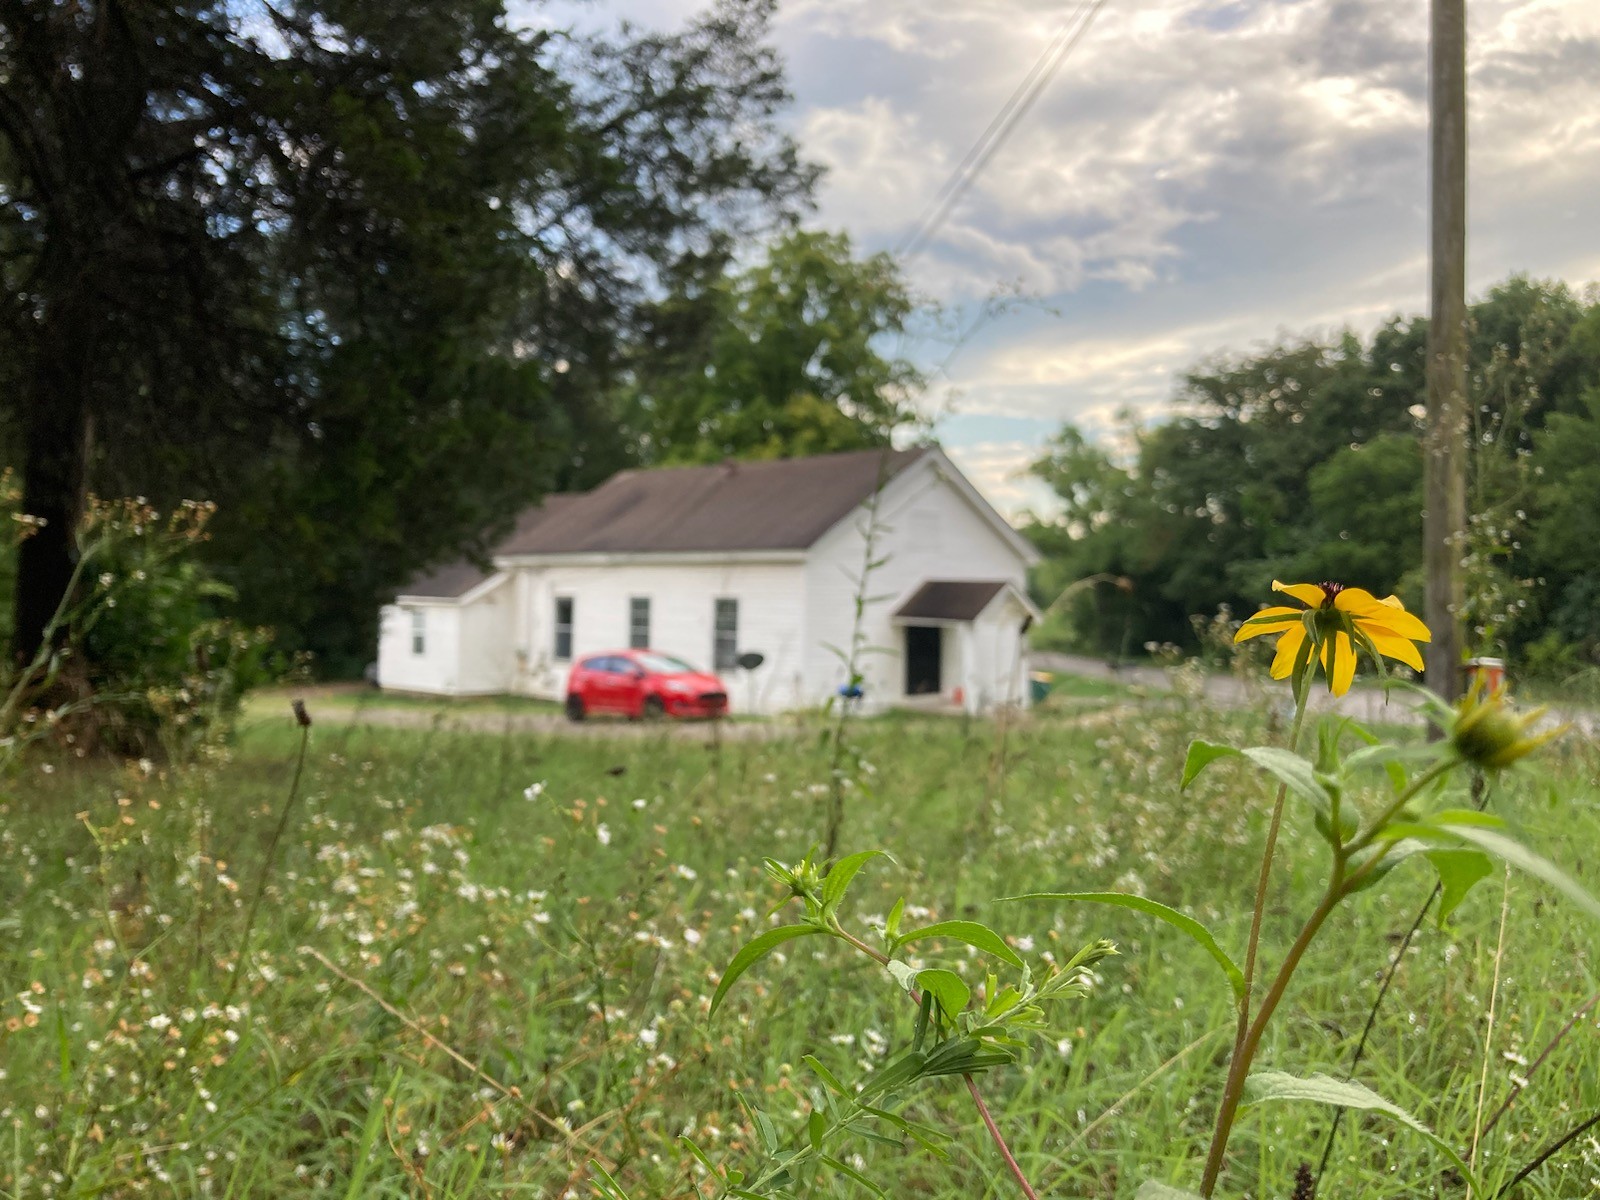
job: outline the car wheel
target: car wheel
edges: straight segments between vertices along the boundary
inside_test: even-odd
[[[649,721],[660,720],[665,714],[665,707],[660,697],[651,695],[645,698],[641,711],[642,719]]]
[[[565,703],[565,710],[567,718],[573,722],[580,722],[584,720],[586,715],[586,707],[581,697],[575,694],[568,694]]]

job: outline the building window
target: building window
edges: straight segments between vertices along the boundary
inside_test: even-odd
[[[713,657],[714,669],[720,671],[732,670],[737,664],[738,652],[737,646],[738,602],[734,599],[715,599],[714,616],[714,638]]]
[[[414,656],[420,656],[425,654],[426,646],[426,615],[424,610],[414,608],[411,612],[411,651]]]
[[[650,647],[650,599],[645,597],[632,597],[629,603],[629,647],[633,649],[644,649]]]
[[[553,655],[556,660],[564,662],[571,660],[573,645],[574,601],[569,597],[556,597],[554,604],[554,636]]]

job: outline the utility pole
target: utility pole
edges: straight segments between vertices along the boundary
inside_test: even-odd
[[[1427,427],[1424,443],[1425,504],[1424,555],[1426,582],[1424,617],[1434,636],[1425,657],[1427,685],[1451,701],[1462,692],[1462,620],[1466,511],[1466,455],[1468,435],[1465,267],[1467,134],[1466,119],[1465,0],[1431,0],[1430,78],[1431,122],[1431,299],[1427,354]]]

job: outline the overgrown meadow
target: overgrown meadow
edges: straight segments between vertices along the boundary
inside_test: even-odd
[[[582,737],[315,723],[288,816],[302,738],[284,702],[193,768],[38,763],[12,784],[0,814],[0,1194],[11,1196],[593,1196],[599,1163],[635,1198],[711,1195],[690,1138],[720,1170],[744,1170],[760,1152],[752,1108],[798,1142],[823,1088],[806,1055],[840,1078],[858,1078],[913,1038],[918,1007],[871,962],[826,937],[792,943],[750,970],[710,1020],[710,997],[737,948],[789,914],[761,858],[798,859],[822,835],[830,793],[830,751],[817,724],[777,724],[758,737],[714,738],[709,729]],[[989,1107],[1041,1196],[1127,1198],[1149,1177],[1188,1187],[1207,1144],[1236,1017],[1228,987],[1207,954],[1172,929],[1121,909],[996,899],[1037,890],[1134,891],[1198,917],[1228,946],[1245,941],[1270,793],[1240,766],[1221,764],[1180,795],[1178,778],[1191,737],[1282,740],[1268,717],[1118,695],[1075,700],[1013,723],[887,718],[857,722],[840,851],[887,850],[854,879],[841,915],[865,939],[903,896],[910,920],[975,918],[995,927],[1041,973],[1096,937],[1113,938],[1121,953],[1097,964],[1089,996],[1060,1003],[1017,1065],[984,1076]],[[1440,930],[1430,919],[1406,951],[1357,1077],[1467,1152],[1475,1126],[1485,1129],[1475,1164],[1491,1196],[1553,1136],[1600,1109],[1597,926],[1539,883],[1495,869]],[[1434,885],[1431,874],[1410,861],[1340,910],[1296,977],[1258,1063],[1340,1075],[1396,945]],[[930,1079],[909,1095],[905,1116],[950,1134],[943,1160],[908,1139],[841,1144],[846,1165],[896,1196],[967,1198],[1016,1194],[958,1079]],[[1600,889],[1600,751],[1572,736],[1492,784],[1489,807],[1592,890]],[[1464,1196],[1462,1181],[1429,1143],[1384,1117],[1349,1113],[1334,1142],[1324,1197]],[[1300,1163],[1317,1161],[1333,1112],[1305,1104],[1243,1108],[1219,1195],[1290,1198]],[[1267,970],[1315,900],[1324,845],[1307,817],[1288,810],[1261,941]],[[1516,1196],[1576,1198],[1600,1189],[1600,1139],[1583,1137],[1517,1185]],[[956,942],[924,943],[919,955],[982,985],[982,955]],[[822,1172],[814,1195],[868,1194],[847,1172]]]

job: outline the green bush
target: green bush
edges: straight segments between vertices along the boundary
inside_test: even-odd
[[[270,649],[269,630],[242,627],[224,615],[235,594],[200,565],[197,554],[215,506],[189,500],[165,516],[141,499],[90,502],[78,532],[80,562],[75,585],[55,621],[46,648],[33,662],[9,668],[0,723],[13,753],[39,740],[52,739],[82,758],[94,751],[181,760],[227,730],[245,691],[284,672],[286,663]]]

